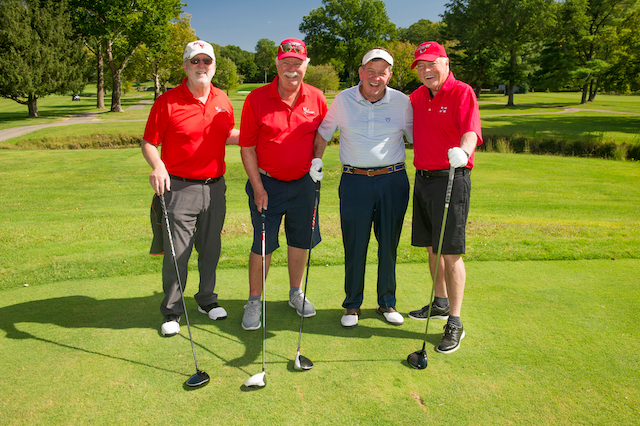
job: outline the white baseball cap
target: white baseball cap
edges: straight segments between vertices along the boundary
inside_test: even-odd
[[[193,58],[199,54],[205,54],[212,58],[215,64],[215,56],[213,48],[207,41],[198,40],[188,43],[185,49],[183,56],[183,61],[189,60]]]
[[[365,53],[362,60],[362,64],[363,66],[373,59],[382,59],[386,61],[392,67],[394,62],[392,56],[387,50],[378,48],[374,48]]]

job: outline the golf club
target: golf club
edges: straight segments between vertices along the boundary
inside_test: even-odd
[[[311,235],[309,243],[309,250],[307,262],[307,266],[304,289],[303,293],[304,295],[303,299],[302,312],[300,326],[298,346],[294,364],[294,368],[297,370],[308,370],[314,367],[313,362],[300,354],[301,341],[304,316],[304,310],[306,299],[308,278],[309,274],[310,261],[313,238],[316,223],[318,206],[319,202],[320,181],[316,182],[315,190],[314,209],[312,218]]]
[[[450,167],[448,177],[445,199],[445,205],[437,250],[436,265],[434,273],[430,299],[429,299],[427,320],[423,342],[422,349],[412,353],[407,357],[407,361],[410,366],[417,369],[422,369],[426,368],[428,363],[427,356],[425,349],[431,310],[434,296],[436,280],[440,262],[441,252],[445,228],[448,212],[452,189],[455,171],[455,167]]]
[[[265,223],[266,219],[264,209],[261,213],[261,226],[262,240],[261,245],[262,267],[262,327],[263,331],[262,344],[262,372],[251,376],[243,385],[247,387],[263,387],[266,385],[265,378],[265,363],[266,347],[265,343],[266,339],[266,303],[265,292],[266,270],[266,238]]]
[[[192,335],[191,333],[189,320],[180,277],[180,274],[176,257],[174,245],[165,201],[164,194],[160,194],[160,198],[170,246],[171,253],[176,271],[177,279],[187,325],[196,368],[196,373],[193,375],[185,382],[188,387],[198,387],[207,384],[210,380],[210,376],[205,372],[200,370],[198,366]]]

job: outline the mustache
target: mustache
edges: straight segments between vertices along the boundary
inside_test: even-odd
[[[289,78],[297,78],[299,74],[297,73],[299,72],[284,72],[283,75]]]

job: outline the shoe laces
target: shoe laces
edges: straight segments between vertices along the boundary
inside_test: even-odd
[[[295,306],[296,304],[296,308],[301,309],[302,309],[302,305],[305,300],[305,296],[303,292],[300,292],[302,291],[294,293],[294,294],[290,299]],[[307,299],[306,303],[309,303]]]
[[[463,328],[452,323],[447,323],[444,327],[444,338],[449,337],[454,333]]]
[[[248,302],[244,307],[245,311],[251,316],[256,316],[260,314],[260,312],[261,306],[259,302],[255,302],[255,303]]]

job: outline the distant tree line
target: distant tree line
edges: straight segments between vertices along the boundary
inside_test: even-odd
[[[407,28],[398,28],[389,20],[384,0],[322,0],[322,6],[305,15],[299,25],[312,60],[305,80],[323,90],[338,90],[340,81],[355,85],[361,57],[370,47],[387,47],[395,56],[391,85],[408,93],[420,85],[416,72],[410,70],[413,51],[421,42],[435,40],[446,46],[456,77],[471,84],[479,97],[482,90],[503,87],[509,105],[513,105],[516,91],[568,90],[581,92],[581,102],[594,101],[599,91],[627,93],[640,91],[640,3],[635,0],[450,0],[439,23],[421,19]],[[97,86],[97,108],[104,108],[104,94],[111,90],[111,111],[122,111],[120,96],[135,83],[153,81],[156,96],[182,80],[181,56],[185,44],[197,38],[187,14],[183,14],[181,0],[2,0],[0,7],[0,95],[28,105],[30,117],[38,117],[37,100],[49,94],[79,91],[89,80]],[[213,43],[217,58],[217,71],[212,83],[224,90],[233,90],[239,83],[271,81],[276,74],[274,59],[278,48],[274,41],[263,38],[258,41],[253,53],[234,45],[222,46]]]

